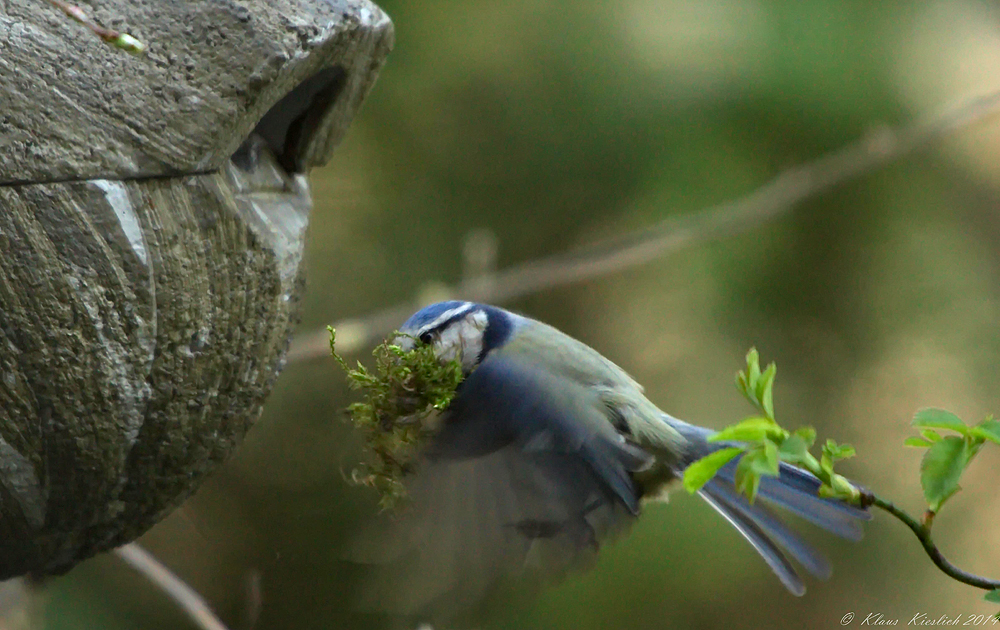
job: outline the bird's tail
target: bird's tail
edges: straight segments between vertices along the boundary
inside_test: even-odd
[[[782,462],[779,477],[762,477],[756,501],[752,505],[735,488],[736,459],[719,471],[699,492],[700,496],[728,520],[755,548],[790,592],[801,596],[806,588],[788,557],[793,558],[811,574],[824,580],[832,573],[828,560],[781,522],[769,506],[782,508],[840,537],[854,541],[860,540],[863,534],[861,522],[872,518],[868,511],[834,499],[821,498],[818,493],[821,483],[812,473]],[[713,451],[733,445],[706,441],[713,431],[666,416],[667,422],[686,438],[690,448],[679,470]]]

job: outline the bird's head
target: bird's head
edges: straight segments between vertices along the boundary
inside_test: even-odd
[[[411,337],[401,337],[396,341],[407,351],[417,343],[429,344],[434,348],[435,354],[443,363],[457,359],[466,374],[470,373],[490,351],[504,344],[508,339],[513,329],[515,315],[496,307],[464,301],[445,301],[425,307],[410,317],[401,327],[400,332]]]

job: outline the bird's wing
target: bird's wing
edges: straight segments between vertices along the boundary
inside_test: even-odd
[[[584,387],[501,356],[488,358],[464,383],[449,412],[444,429],[435,437],[411,486],[409,504],[377,534],[365,536],[371,561],[380,561],[369,591],[363,595],[370,606],[398,613],[424,615],[430,618],[472,606],[505,577],[554,576],[588,562],[602,542],[628,526],[638,509],[638,498],[628,472],[648,466],[651,457],[622,439],[602,414],[599,399]]]

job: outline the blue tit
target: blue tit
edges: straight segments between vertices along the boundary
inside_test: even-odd
[[[706,441],[713,432],[672,418],[644,396],[642,386],[599,352],[544,323],[493,306],[450,300],[424,308],[408,319],[399,331],[413,338],[399,338],[401,345],[430,344],[441,361],[459,360],[466,376],[426,450],[411,486],[412,506],[397,520],[378,546],[389,569],[383,573],[382,593],[389,592],[388,609],[428,615],[437,608],[471,606],[499,580],[532,572],[555,575],[588,563],[602,544],[627,529],[641,511],[643,501],[661,499],[690,463],[725,445]],[[819,480],[806,471],[782,463],[779,477],[764,478],[753,506],[734,489],[735,460],[698,493],[746,538],[790,592],[801,596],[806,588],[790,558],[819,579],[831,574],[829,562],[776,517],[771,507],[782,508],[845,539],[860,540],[869,512],[839,501],[818,497]]]

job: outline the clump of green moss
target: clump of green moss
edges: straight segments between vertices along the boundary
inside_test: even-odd
[[[421,447],[437,429],[440,413],[450,404],[463,377],[460,364],[456,361],[442,364],[435,355],[431,346],[417,342],[411,350],[405,350],[394,341],[409,336],[396,332],[374,349],[375,366],[371,371],[359,362],[357,368],[351,368],[335,349],[336,330],[329,326],[331,354],[346,373],[351,388],[362,392],[363,400],[350,405],[347,410],[351,421],[357,430],[362,432],[369,459],[352,472],[351,478],[357,483],[375,488],[380,493],[380,506],[384,509],[390,508],[407,495],[403,477],[414,470]]]

